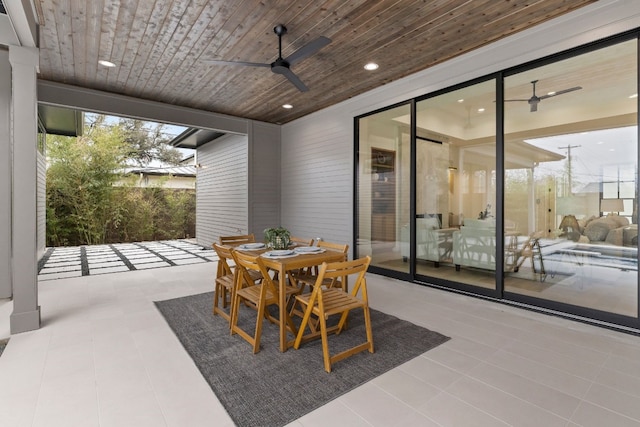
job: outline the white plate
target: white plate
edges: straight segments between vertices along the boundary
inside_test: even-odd
[[[303,246],[302,247],[298,247],[294,249],[295,252],[300,253],[321,253],[325,251],[325,249],[319,247],[315,247]]]
[[[239,249],[246,250],[254,250],[266,248],[264,243],[246,243],[248,244],[243,244],[239,246]]]
[[[294,254],[295,253],[291,250],[273,250],[267,253],[269,254],[267,255],[275,257],[280,256],[285,256]]]
[[[260,256],[264,258],[274,259],[291,258],[298,256],[300,254],[298,254],[294,252],[288,255],[268,255],[272,252],[266,252],[260,255]]]

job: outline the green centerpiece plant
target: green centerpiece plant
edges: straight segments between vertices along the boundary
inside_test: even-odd
[[[282,227],[272,227],[264,230],[264,236],[266,244],[270,247],[276,250],[287,249],[289,245],[290,241],[290,232],[286,229]]]

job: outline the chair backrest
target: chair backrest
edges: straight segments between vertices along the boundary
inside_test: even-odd
[[[233,270],[228,261],[233,261],[233,257],[231,249],[225,246],[213,242],[212,246],[219,258],[218,263],[217,277],[220,277],[233,274]]]
[[[340,251],[346,254],[348,253],[349,245],[347,244],[341,244],[323,241],[321,239],[317,244],[318,247]]]
[[[261,284],[271,291],[274,295],[278,295],[278,289],[269,274],[267,269],[259,255],[255,255],[238,251],[231,251],[238,271],[237,280],[240,281],[238,288],[255,285],[255,279],[250,275],[249,271],[257,271],[261,273],[262,277]]]
[[[247,243],[255,243],[255,237],[253,233],[244,235],[226,236],[219,236],[220,244],[225,245],[233,245]]]
[[[314,239],[312,238],[303,238],[295,236],[290,236],[290,241],[291,243],[295,243],[301,245],[309,246],[313,246]]]
[[[321,298],[323,284],[328,288],[335,288],[335,284],[345,280],[346,277],[352,285],[350,294],[355,297],[360,293],[360,298],[365,301],[368,301],[366,285],[366,273],[371,261],[371,256],[366,256],[355,260],[329,263],[323,263],[320,267],[320,271],[313,292],[318,294],[318,298]],[[312,295],[311,300],[316,300]]]

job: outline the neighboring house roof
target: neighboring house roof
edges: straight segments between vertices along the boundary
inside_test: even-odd
[[[194,166],[177,166],[175,167],[137,167],[125,168],[125,173],[137,174],[156,175],[176,176],[187,177],[196,177],[196,171]]]
[[[195,156],[194,154],[191,154],[182,159],[180,162],[181,165],[189,165],[194,166]]]

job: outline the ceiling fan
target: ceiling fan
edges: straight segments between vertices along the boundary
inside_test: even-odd
[[[278,37],[279,48],[278,51],[278,57],[273,63],[259,63],[239,61],[209,60],[204,61],[211,64],[224,64],[239,65],[259,67],[270,67],[272,72],[283,75],[302,92],[308,91],[308,87],[300,80],[298,76],[291,71],[290,67],[313,54],[331,42],[329,38],[321,36],[302,47],[294,52],[286,58],[282,58],[282,37],[287,33],[287,29],[284,25],[280,24],[273,28],[275,33]]]
[[[529,103],[530,107],[530,112],[536,112],[539,104],[542,100],[564,94],[574,91],[582,89],[582,87],[578,86],[558,91],[548,93],[548,94],[540,96],[536,96],[536,84],[538,80],[531,81],[533,88],[533,94],[531,98],[527,99],[505,99],[505,102],[514,101],[525,101]]]

